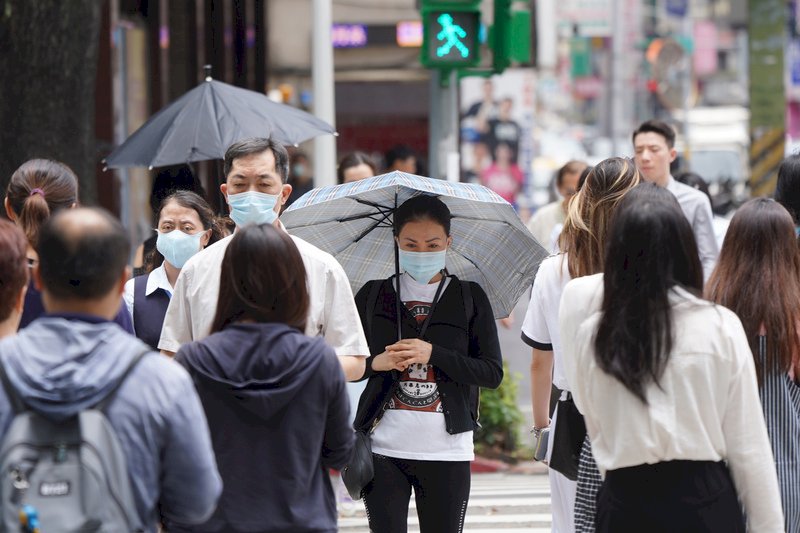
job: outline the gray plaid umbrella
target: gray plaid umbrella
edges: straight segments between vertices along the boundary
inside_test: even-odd
[[[461,279],[478,282],[490,298],[495,318],[507,317],[522,294],[531,286],[539,264],[548,254],[522,223],[511,205],[492,191],[480,185],[455,183],[395,172],[356,182],[312,190],[293,203],[281,216],[281,221],[291,233],[332,254],[342,265],[349,277],[354,293],[369,280],[387,278],[395,272],[393,236],[391,226],[393,209],[408,199],[419,194],[437,195],[448,207],[452,213],[451,233],[454,242],[447,252],[447,270]]]

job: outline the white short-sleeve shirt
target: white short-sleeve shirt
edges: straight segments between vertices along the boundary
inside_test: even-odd
[[[537,349],[547,351],[553,351],[554,359],[553,384],[561,390],[570,390],[563,368],[561,338],[558,327],[558,316],[560,299],[564,287],[571,279],[569,275],[566,252],[548,257],[541,263],[534,282],[530,301],[522,327],[523,340],[530,346]]]
[[[369,351],[347,276],[339,263],[329,254],[297,237],[291,236],[303,259],[308,279],[310,306],[305,333],[310,336],[322,335],[328,344],[333,347],[337,355],[367,356]],[[216,311],[219,292],[221,266],[227,247],[233,236],[229,236],[206,248],[195,255],[184,265],[178,278],[165,318],[158,348],[176,353],[182,344],[204,338],[209,334]]]

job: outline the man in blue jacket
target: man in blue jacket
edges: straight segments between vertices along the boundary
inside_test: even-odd
[[[133,359],[147,347],[142,342],[126,333],[112,320],[120,308],[123,288],[128,276],[127,262],[130,243],[120,223],[103,210],[79,208],[63,211],[53,216],[42,228],[38,248],[40,263],[32,275],[42,291],[46,313],[16,336],[0,340],[0,357],[11,384],[30,408],[55,421],[63,420],[99,402],[120,380]],[[186,523],[202,523],[212,514],[221,491],[221,481],[217,469],[204,413],[190,378],[181,367],[166,357],[154,352],[144,356],[125,379],[105,412],[117,435],[125,455],[139,522],[150,532],[156,531],[160,515]],[[5,391],[0,390],[0,440],[4,437],[14,416]]]

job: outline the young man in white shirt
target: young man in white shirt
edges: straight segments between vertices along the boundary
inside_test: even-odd
[[[675,132],[671,126],[659,120],[650,120],[643,123],[634,131],[632,136],[635,153],[634,160],[644,179],[667,189],[675,195],[685,216],[691,224],[696,241],[705,281],[709,277],[715,265],[719,251],[712,222],[713,218],[710,202],[704,194],[689,186],[678,182],[671,176],[670,163],[675,160],[677,153],[675,149]]]
[[[311,305],[305,333],[311,336],[321,335],[336,350],[347,380],[358,380],[364,373],[366,357],[369,353],[349,283],[343,269],[333,257],[312,245],[296,237],[292,237],[300,252],[307,272]],[[225,182],[219,187],[231,210],[231,217],[237,225],[270,223],[280,229],[284,229],[277,216],[293,189],[288,183],[288,152],[279,144],[267,138],[253,138],[234,143],[227,149],[224,166]],[[166,354],[176,353],[182,344],[208,336],[216,311],[220,281],[220,271],[226,248],[232,237],[228,237],[196,254],[185,264],[178,279],[164,321],[159,347]]]

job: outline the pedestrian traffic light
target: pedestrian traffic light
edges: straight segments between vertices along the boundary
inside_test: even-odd
[[[525,63],[531,61],[531,31],[532,23],[530,10],[525,6],[526,2],[522,4],[516,0],[494,0],[494,23],[489,32],[489,45],[493,52],[493,69],[498,73],[509,67],[513,61]]]
[[[428,68],[448,68],[469,67],[477,65],[480,60],[480,42],[479,38],[480,26],[480,0],[423,0],[421,7],[423,26],[423,44],[421,50],[421,63]]]

